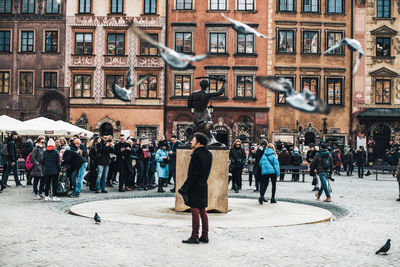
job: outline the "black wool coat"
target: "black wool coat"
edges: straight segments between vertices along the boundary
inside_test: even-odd
[[[207,181],[211,170],[212,164],[212,155],[206,147],[199,147],[192,153],[188,171],[187,179],[182,187],[183,190],[187,191],[189,202],[189,206],[192,208],[206,208],[208,205],[208,186]]]

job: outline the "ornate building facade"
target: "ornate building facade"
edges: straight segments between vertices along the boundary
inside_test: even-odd
[[[167,68],[167,119],[166,124],[168,137],[175,134],[182,139],[186,125],[193,121],[193,116],[187,106],[188,97],[192,92],[200,89],[199,82],[196,78],[200,76],[217,77],[224,77],[226,81],[226,89],[224,94],[209,101],[213,111],[214,128],[217,133],[217,140],[229,146],[235,138],[239,138],[247,142],[257,142],[259,137],[266,136],[268,124],[267,90],[258,85],[255,81],[255,75],[265,75],[271,68],[272,63],[270,58],[272,46],[272,41],[257,37],[252,34],[241,34],[236,32],[231,25],[221,14],[222,13],[229,17],[246,23],[266,35],[272,35],[271,21],[272,13],[272,4],[265,1],[225,0],[212,0],[202,1],[185,0],[181,1],[169,1],[168,10],[168,46],[179,52],[197,55],[207,53],[208,57],[204,60],[193,64],[192,68],[183,71]],[[210,86],[210,91],[215,92],[220,88],[221,84],[213,80]],[[264,15],[268,13],[268,19]]]
[[[355,80],[354,108],[354,112],[353,116],[355,120],[353,129],[354,137],[358,145],[368,146],[369,161],[372,162],[383,157],[386,151],[400,142],[400,61],[399,57],[400,53],[400,1],[390,0],[360,0],[356,1],[355,20],[355,29],[360,31],[358,35],[365,50],[365,59],[362,63],[359,74]]]
[[[57,120],[69,120],[69,114],[69,88],[64,87],[64,68],[65,52],[64,48],[65,36],[65,8],[63,4],[59,5],[56,0],[38,0],[24,1],[20,0],[8,1],[1,0],[0,5],[0,113],[22,120],[43,116]]]
[[[163,125],[164,90],[165,82],[164,63],[159,55],[158,50],[139,38],[129,30],[129,25],[133,23],[144,30],[158,41],[165,42],[165,2],[153,0],[104,0],[102,5],[92,0],[67,1],[66,36],[66,73],[65,86],[71,88],[70,100],[71,120],[101,134],[115,135],[121,131],[129,131],[130,136],[141,136],[145,135],[155,139],[164,132]],[[115,82],[124,88],[128,74],[132,84],[146,74],[151,74],[143,84],[134,89],[131,95],[131,102],[125,103],[113,97],[112,86]]]
[[[302,113],[287,106],[283,94],[273,94],[267,99],[270,110],[268,118],[272,141],[289,145],[308,145],[312,143],[319,144],[322,140],[333,146],[343,146],[349,144],[352,80],[352,72],[351,51],[346,47],[334,51],[328,55],[324,55],[324,52],[344,38],[352,38],[352,0],[300,0],[296,1],[268,0],[273,6],[273,31],[276,38],[273,42],[272,51],[273,57],[271,58],[273,67],[268,73],[272,75],[285,77],[291,80],[297,92],[308,88],[329,105],[332,112],[328,115]]]

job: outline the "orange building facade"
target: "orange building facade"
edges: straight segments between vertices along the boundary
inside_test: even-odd
[[[192,122],[193,116],[187,106],[187,100],[191,92],[200,90],[199,81],[194,78],[201,76],[216,77],[223,77],[227,80],[225,94],[209,101],[213,108],[213,121],[218,141],[230,145],[234,139],[239,138],[247,142],[253,142],[268,134],[268,123],[267,90],[258,85],[255,81],[255,75],[267,75],[267,62],[271,60],[269,56],[272,41],[256,37],[251,34],[240,34],[233,30],[229,22],[221,16],[221,12],[229,17],[246,23],[266,35],[272,34],[272,28],[268,28],[268,23],[272,21],[265,14],[271,15],[268,9],[268,1],[217,0],[199,1],[170,1],[168,8],[168,46],[179,52],[197,55],[207,53],[208,57],[203,61],[193,63],[193,67],[186,70],[179,70],[167,69],[166,122],[167,138],[174,134],[183,139],[186,125]],[[220,85],[215,82],[211,82],[209,91],[216,91]]]

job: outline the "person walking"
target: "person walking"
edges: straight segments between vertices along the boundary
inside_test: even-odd
[[[272,187],[271,200],[271,204],[276,202],[275,198],[276,188],[277,177],[281,176],[280,175],[280,167],[278,159],[276,153],[274,145],[271,143],[269,143],[266,148],[262,157],[259,164],[261,167],[261,175],[262,173],[261,183],[260,196],[258,200],[261,205],[267,201],[264,196],[270,180],[271,178]]]
[[[28,156],[32,151],[34,147],[32,139],[28,139],[23,145],[22,155],[25,161],[26,161]],[[27,185],[32,185],[32,178],[30,174],[30,170],[27,170],[26,168]]]
[[[50,138],[47,145],[46,149],[43,153],[44,177],[46,182],[45,189],[45,201],[50,201],[49,193],[50,189],[50,183],[52,186],[52,194],[53,196],[52,201],[61,201],[57,196],[58,177],[62,174],[61,172],[60,155],[56,148],[54,140]]]
[[[310,165],[315,156],[317,152],[315,149],[315,146],[312,142],[309,146],[309,149],[306,154],[306,160],[308,164],[309,165]],[[316,173],[312,181],[312,185],[314,185],[314,189],[313,187],[312,191],[318,191],[319,189],[318,182],[318,178],[317,180]]]
[[[176,135],[172,135],[174,136],[171,136],[171,144],[169,152],[168,152],[170,156],[169,171],[169,176],[171,176],[172,177],[174,182],[174,187],[169,191],[174,193],[176,189],[176,155],[178,146],[182,143],[178,140]]]
[[[163,184],[167,182],[169,170],[169,158],[168,149],[167,151],[168,146],[166,141],[161,141],[160,145],[159,143],[160,148],[157,150],[156,155],[157,166],[158,180],[158,192],[161,193],[166,192],[163,188]]]
[[[340,155],[340,150],[338,147],[332,154],[334,164],[335,174],[340,175],[341,168],[342,164],[341,153]]]
[[[255,178],[256,188],[253,192],[258,192],[260,188],[260,183],[262,176],[261,172],[261,168],[259,164],[260,161],[268,144],[266,140],[265,139],[261,139],[255,154],[255,161],[253,169]]]
[[[294,146],[293,153],[291,156],[291,165],[296,167],[300,166],[303,160],[301,154],[300,156],[299,150],[296,146],[295,148]],[[299,181],[299,170],[293,170],[292,179],[292,181]]]
[[[256,147],[252,146],[249,152],[247,159],[247,169],[249,177],[249,185],[251,188],[252,184],[254,168],[255,156],[256,151]]]
[[[36,200],[40,200],[43,196],[42,194],[44,190],[45,182],[44,174],[43,155],[45,147],[45,140],[44,136],[39,136],[36,142],[35,148],[33,150],[30,159],[34,166],[33,167],[31,171],[31,177],[32,175],[34,181],[33,184],[33,190],[35,195],[34,199]],[[38,183],[39,185],[39,191],[38,188]]]
[[[279,164],[281,169],[280,170],[280,181],[284,181],[285,173],[286,169],[283,169],[282,166],[289,166],[291,163],[291,157],[288,151],[287,152],[287,148],[283,147],[281,152],[279,153],[278,158]]]
[[[358,168],[358,176],[359,178],[363,178],[364,172],[364,167],[366,163],[366,153],[363,146],[360,146],[358,151],[356,153],[356,161]]]
[[[98,158],[96,186],[96,193],[108,193],[105,189],[106,185],[106,181],[108,174],[109,166],[111,162],[110,155],[113,151],[113,148],[112,139],[111,142],[108,140],[108,136],[104,135],[99,143],[96,144],[96,149],[98,153]]]
[[[12,170],[13,173],[16,186],[22,186],[22,185],[18,177],[18,159],[17,146],[15,141],[19,138],[17,132],[13,131],[12,131],[9,137],[7,138],[5,146],[2,152],[3,154],[2,156],[4,161],[3,166],[5,167],[3,171],[3,175],[2,179],[1,190],[5,189],[8,185],[7,184],[8,178]]]
[[[246,155],[244,150],[242,147],[242,143],[240,139],[236,139],[229,153],[230,166],[229,169],[231,170],[232,176],[233,190],[234,188],[235,193],[239,193],[239,190],[241,190],[242,180],[242,173],[246,160]]]
[[[344,157],[346,164],[346,175],[348,176],[352,176],[352,174],[354,166],[354,160],[353,149],[351,149],[346,152],[345,151]]]
[[[191,143],[191,147],[193,151],[188,169],[187,179],[179,190],[178,192],[184,196],[185,204],[191,208],[192,220],[192,232],[190,238],[181,242],[189,244],[208,243],[209,241],[208,234],[209,230],[208,217],[206,210],[208,203],[208,187],[207,180],[208,180],[212,165],[212,154],[207,148],[208,139],[207,136],[201,133],[195,133]],[[201,217],[202,231],[201,238],[199,238],[200,219]]]
[[[333,159],[330,153],[329,153],[325,144],[321,144],[320,148],[321,148],[314,158],[310,165],[310,175],[312,175],[316,172],[320,179],[321,185],[319,191],[315,193],[316,198],[319,200],[323,191],[325,192],[327,198],[323,202],[331,202],[331,195],[328,188],[327,181],[331,177],[333,170]]]
[[[73,194],[69,196],[72,197],[78,198],[80,195],[82,189],[82,185],[85,172],[85,171],[87,167],[87,160],[78,153],[74,151],[70,150],[60,150],[63,155],[63,160],[61,166],[65,166],[69,165],[72,173],[72,179],[74,190]]]

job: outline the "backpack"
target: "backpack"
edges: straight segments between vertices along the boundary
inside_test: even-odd
[[[29,153],[26,159],[25,163],[25,167],[27,171],[31,171],[34,165],[31,160],[31,157],[32,153],[33,152]]]
[[[1,148],[1,155],[3,158],[7,158],[9,153],[8,148],[8,146],[6,142]]]
[[[331,157],[328,155],[329,156],[321,157],[321,163],[323,168],[329,170],[331,167]]]
[[[150,151],[147,149],[143,149],[144,158],[147,159],[151,157]]]

